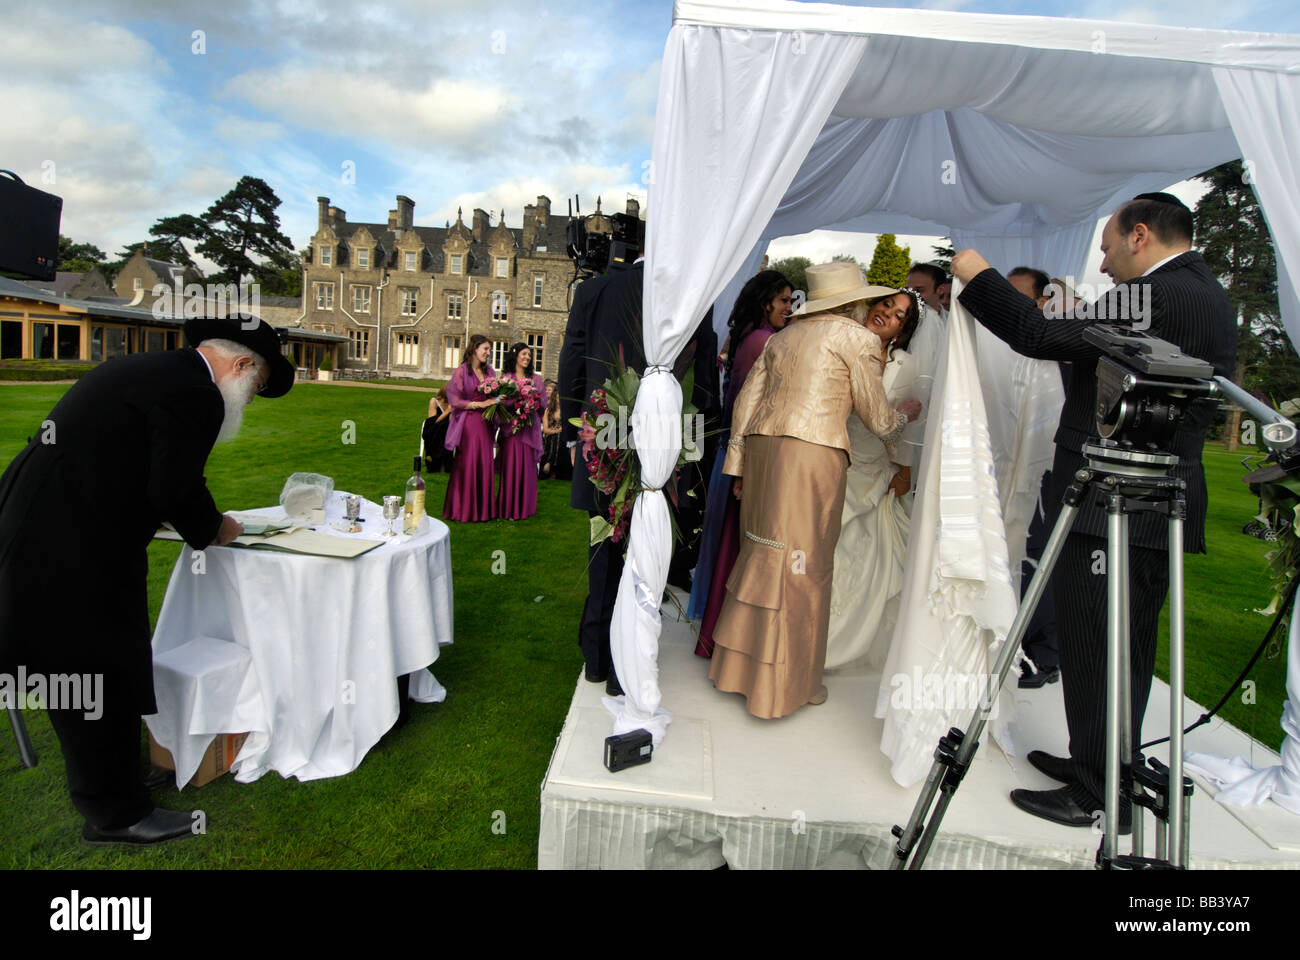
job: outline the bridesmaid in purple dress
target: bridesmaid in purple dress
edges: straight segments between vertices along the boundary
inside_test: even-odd
[[[479,391],[479,385],[494,372],[487,362],[491,352],[491,343],[484,335],[476,334],[471,337],[462,362],[447,385],[447,397],[453,411],[445,442],[446,448],[455,452],[442,518],[459,522],[484,521],[496,518],[493,492],[493,427],[483,419],[482,410],[498,402],[499,398],[485,399]]]
[[[789,322],[793,308],[792,286],[782,273],[767,269],[751,278],[739,294],[728,323],[730,329],[730,353],[726,369],[726,386],[723,424],[729,429],[735,399],[769,338]],[[721,524],[714,552],[701,549],[700,566],[708,565],[708,575],[702,576],[698,566],[691,599],[693,609],[704,598],[700,630],[695,652],[697,656],[710,658],[714,647],[713,633],[726,596],[725,585],[737,558],[740,546],[739,501],[731,494],[732,478],[720,473],[727,440],[725,434],[721,439],[720,450],[707,500],[706,523]]]
[[[496,504],[496,517],[513,520],[524,519],[536,513],[538,498],[538,466],[543,450],[541,419],[543,410],[531,414],[518,433],[512,433],[509,425],[501,428],[497,464],[500,481]],[[513,346],[504,363],[505,375],[520,384],[530,383],[540,399],[545,401],[545,390],[541,376],[533,372],[531,349],[521,341]]]

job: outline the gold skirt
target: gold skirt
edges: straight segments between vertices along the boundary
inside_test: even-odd
[[[752,434],[747,437],[740,519],[740,551],[726,586],[726,597],[717,624],[710,676],[719,691],[745,694],[749,713],[759,718],[777,718],[790,714],[819,692],[824,671],[835,547],[839,537],[846,483],[847,455],[842,450],[789,437],[772,437]]]

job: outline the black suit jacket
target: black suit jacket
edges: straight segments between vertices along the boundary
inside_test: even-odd
[[[644,269],[642,262],[630,268],[585,280],[575,291],[560,358],[558,386],[561,392],[562,442],[577,441],[577,429],[569,422],[585,411],[595,419],[589,400],[591,393],[618,369],[620,346],[626,366],[643,375],[646,364],[641,346]],[[716,356],[716,339],[709,310],[684,352],[694,349],[695,386],[692,401],[707,416],[717,416],[716,408],[720,410]],[[571,494],[572,507],[602,514],[608,507],[605,497],[598,497],[579,455],[575,462]]]
[[[130,697],[143,713],[154,712],[147,592],[147,546],[161,521],[170,521],[193,549],[210,545],[222,520],[206,487],[203,469],[224,417],[224,403],[204,360],[194,349],[124,356],[101,364],[71,387],[0,479],[0,671],[24,664],[29,672],[104,673],[105,696]]]
[[[988,269],[975,276],[959,296],[962,304],[987,328],[1021,354],[1035,358],[1074,362],[1056,439],[1057,451],[1053,469],[1053,508],[1059,507],[1059,498],[1074,472],[1086,464],[1081,453],[1082,444],[1095,435],[1096,363],[1101,351],[1082,340],[1082,330],[1093,323],[1117,323],[1118,304],[1149,302],[1151,335],[1174,343],[1187,354],[1210,362],[1218,375],[1231,376],[1236,361],[1236,310],[1200,255],[1189,251],[1171,260],[1152,273],[1109,291],[1093,312],[1106,314],[1098,319],[1049,318],[995,270]],[[1184,534],[1186,552],[1205,552],[1204,527],[1207,498],[1201,455],[1206,430],[1215,412],[1210,404],[1196,404],[1185,416],[1175,436],[1173,451],[1181,458],[1174,474],[1187,482],[1188,513]],[[1152,513],[1140,513],[1130,518],[1130,542],[1137,546],[1165,549],[1167,542],[1167,520]],[[1074,531],[1105,537],[1105,516],[1094,488],[1076,516]]]

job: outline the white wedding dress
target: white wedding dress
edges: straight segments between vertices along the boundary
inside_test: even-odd
[[[840,536],[835,553],[825,669],[863,666],[882,659],[897,615],[909,529],[910,494],[900,501],[888,487],[900,465],[913,463],[913,444],[901,440],[895,453],[899,463],[891,462],[884,444],[854,415],[847,421],[852,460],[848,470]],[[914,357],[899,349],[886,365],[882,378],[890,405],[896,406],[909,396],[928,404],[930,375],[922,374]]]

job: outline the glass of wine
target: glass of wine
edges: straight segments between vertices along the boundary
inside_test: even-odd
[[[385,495],[383,498],[383,515],[387,521],[387,527],[383,535],[386,538],[395,536],[395,532],[393,528],[393,521],[401,514],[402,508],[402,498],[395,495]]]

